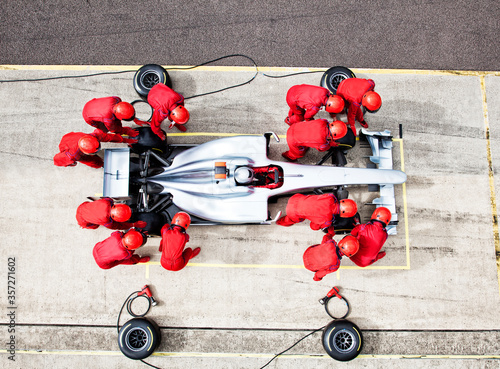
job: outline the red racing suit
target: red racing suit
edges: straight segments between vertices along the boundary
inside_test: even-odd
[[[180,227],[167,224],[162,227],[161,232],[162,240],[161,240],[159,249],[162,253],[160,263],[165,269],[173,271],[178,271],[184,268],[193,256],[193,250],[189,247],[184,250],[185,245],[189,240],[189,235]]]
[[[85,104],[82,113],[85,122],[94,127],[106,133],[110,131],[119,134],[129,135],[133,137],[137,135],[137,131],[129,127],[123,127],[121,121],[114,116],[113,107],[118,103],[122,101],[119,97],[114,96],[112,97],[94,98]]]
[[[282,154],[291,160],[295,160],[304,157],[309,147],[310,148],[314,148],[321,152],[328,151],[331,147],[339,145],[334,141],[329,128],[329,122],[325,119],[318,119],[316,120],[300,122],[291,125],[287,131],[286,139],[289,147],[289,150]]]
[[[363,267],[370,265],[384,257],[386,253],[380,251],[388,236],[386,229],[382,223],[378,221],[371,221],[365,224],[357,224],[351,232],[351,235],[357,238],[359,243],[359,249],[357,253],[349,258],[358,266]]]
[[[363,124],[365,124],[361,107],[362,98],[366,92],[374,90],[375,82],[370,79],[352,78],[348,78],[341,81],[337,89],[336,94],[340,96],[345,100],[347,107],[347,114],[348,124],[355,135],[356,135],[355,120]]]
[[[91,202],[84,202],[77,208],[76,217],[78,223],[82,228],[89,229],[96,229],[101,225],[109,229],[118,229],[123,230],[131,228],[139,224],[123,222],[124,223],[116,222],[110,216],[111,208],[115,202],[109,198],[104,198]]]
[[[294,123],[306,120],[312,120],[321,108],[326,105],[327,100],[331,93],[325,88],[318,86],[304,84],[292,86],[288,91],[285,99],[290,108],[288,115],[290,125],[294,124]]]
[[[121,264],[128,265],[135,264],[142,261],[140,256],[134,254],[134,250],[129,250],[124,247],[122,243],[123,232],[116,231],[112,233],[110,237],[96,244],[93,250],[93,255],[96,262],[101,269],[109,269]],[[150,260],[147,256],[145,259]]]
[[[303,255],[303,260],[305,268],[316,273],[312,279],[319,281],[327,274],[337,271],[339,268],[342,257],[342,253],[338,250],[337,245],[331,234],[325,234],[321,244],[308,247]]]
[[[280,218],[276,223],[283,226],[289,226],[303,221],[307,219],[311,221],[310,226],[311,230],[318,230],[332,226],[335,216],[339,214],[340,206],[339,202],[333,194],[311,195],[296,194],[289,198],[286,208],[286,216]]]
[[[98,155],[89,155],[85,154],[79,149],[78,142],[80,138],[89,134],[80,132],[70,132],[62,137],[59,147],[60,152],[54,156],[54,165],[67,167],[68,166],[75,166],[79,162],[94,168],[99,168],[103,167],[103,161]],[[138,140],[127,139],[117,134],[107,134],[97,129],[90,134],[98,139],[99,142],[115,142],[119,143],[123,142],[130,143],[134,143]]]
[[[150,125],[153,132],[163,140],[166,138],[160,127],[162,122],[169,117],[170,113],[179,105],[184,106],[184,97],[161,82],[151,88],[147,98],[149,104],[153,109],[153,114]]]

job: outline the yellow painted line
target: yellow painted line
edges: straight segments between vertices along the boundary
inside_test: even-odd
[[[0,70],[34,70],[57,71],[116,71],[135,70],[139,69],[142,65],[0,65]],[[500,71],[477,71],[455,70],[430,70],[408,69],[385,69],[355,68],[351,68],[351,70],[356,73],[381,74],[397,74],[420,75],[436,75],[459,76],[483,76],[487,75],[500,76]],[[175,72],[189,71],[194,72],[204,71],[227,72],[255,71],[255,66],[203,66],[192,68],[195,66],[169,65],[163,65],[164,68]],[[330,67],[320,68],[294,67],[274,67],[258,66],[258,72],[294,73],[303,72],[319,72],[326,71]],[[246,60],[242,57],[241,60]]]
[[[193,263],[189,262],[187,266],[195,267],[216,268],[237,268],[260,269],[304,269],[306,268],[302,265],[270,264],[236,264],[214,263]],[[342,266],[338,269],[353,270],[401,270],[410,269],[408,265],[394,266],[376,266],[372,265],[367,267],[349,266]],[[161,265],[160,262],[152,261],[143,264],[149,269],[149,265],[157,266]],[[149,278],[149,270],[148,270],[145,278]]]
[[[204,358],[273,358],[276,354],[252,353],[215,353],[211,352],[207,353],[197,352],[154,352],[151,356],[162,357]],[[500,355],[408,355],[366,355],[360,354],[356,359],[420,359],[451,360],[471,359],[475,360],[500,359]],[[72,356],[124,356],[120,351],[101,351],[67,350],[16,350],[16,355],[49,355]],[[278,357],[278,359],[325,359],[334,360],[326,354],[317,354],[313,355],[309,354],[285,354]],[[10,353],[3,348],[0,353],[6,354]]]
[[[492,219],[492,223],[497,269],[497,277],[499,285],[499,294],[500,292],[500,243],[498,221],[498,215],[497,211],[495,190],[494,181],[494,175],[491,150],[490,132],[487,102],[485,80],[484,76],[480,76],[481,91],[482,97],[483,114],[486,139],[486,145],[488,165],[488,169],[490,193],[490,198]]]

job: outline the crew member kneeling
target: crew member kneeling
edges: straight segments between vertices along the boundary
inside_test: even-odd
[[[347,235],[337,244],[333,238],[333,234],[329,233],[324,236],[321,244],[311,246],[304,252],[303,259],[305,268],[316,273],[315,274],[312,280],[319,281],[326,275],[336,271],[339,269],[342,256],[352,257],[358,251],[359,245],[355,237]]]
[[[359,243],[359,251],[351,259],[357,266],[366,267],[383,258],[387,254],[384,252],[380,252],[388,236],[386,228],[390,221],[392,216],[390,210],[384,207],[379,207],[372,214],[370,222],[356,225],[351,232],[352,236],[356,237]]]
[[[281,154],[288,161],[295,161],[300,158],[304,157],[309,148],[314,148],[321,152],[328,151],[331,147],[338,146],[337,140],[345,136],[347,132],[347,128],[344,122],[340,121],[335,121],[330,123],[325,119],[319,119],[315,120],[299,122],[291,125],[287,132],[286,138],[289,150]]]
[[[200,247],[193,249],[189,248],[183,249],[189,240],[189,236],[186,231],[191,222],[190,216],[184,212],[179,212],[173,217],[171,225],[165,224],[161,230],[161,234],[162,238],[159,249],[162,253],[160,263],[165,269],[173,271],[178,271],[184,268],[190,260],[200,253]]]
[[[96,244],[93,250],[93,255],[96,262],[101,269],[109,269],[121,264],[126,265],[131,265],[139,263],[145,263],[150,260],[150,256],[142,257],[134,254],[135,250],[145,244],[147,239],[144,234],[134,229],[132,229],[125,233],[117,231],[112,233],[110,237]]]

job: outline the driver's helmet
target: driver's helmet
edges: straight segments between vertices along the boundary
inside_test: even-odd
[[[242,184],[251,184],[254,178],[254,170],[249,167],[243,166],[235,169],[234,176],[235,179],[237,183]]]

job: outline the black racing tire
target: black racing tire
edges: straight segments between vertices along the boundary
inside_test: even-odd
[[[139,133],[139,135],[133,138],[138,140],[138,142],[132,145],[132,150],[137,153],[141,153],[146,151],[150,149],[153,149],[162,153],[167,152],[167,139],[162,140],[153,132],[149,126],[135,128]]]
[[[331,93],[336,94],[336,91],[341,81],[348,78],[356,78],[355,74],[349,69],[345,67],[340,66],[336,66],[327,70],[321,77],[320,86],[328,89]]]
[[[158,326],[147,318],[135,318],[126,322],[119,330],[118,341],[119,347],[122,353],[127,357],[134,360],[141,360],[150,356],[158,346],[161,340],[161,334]]]
[[[349,361],[357,357],[360,353],[363,345],[363,341],[361,331],[356,325],[349,321],[344,319],[338,319],[333,321],[323,330],[322,340],[323,346],[329,356],[338,361]]]
[[[171,80],[166,70],[162,66],[155,64],[149,64],[143,66],[135,73],[133,81],[133,86],[136,91],[143,99],[147,99],[150,90],[155,84],[162,83],[172,88]]]

